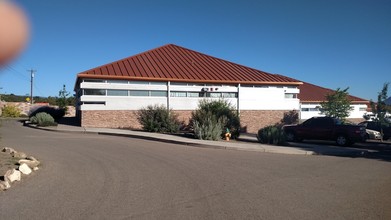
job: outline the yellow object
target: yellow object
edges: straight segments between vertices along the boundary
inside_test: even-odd
[[[228,132],[226,133],[225,134],[226,141],[229,141],[231,136],[231,133]]]

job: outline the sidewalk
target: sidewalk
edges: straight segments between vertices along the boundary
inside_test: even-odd
[[[45,130],[61,132],[80,133],[89,133],[103,135],[122,136],[169,143],[180,144],[197,147],[233,150],[255,151],[261,152],[285,154],[304,155],[322,155],[345,156],[361,155],[366,153],[366,151],[361,149],[350,148],[327,145],[318,145],[302,143],[295,143],[288,146],[281,146],[267,145],[258,143],[256,138],[254,135],[242,134],[238,140],[224,141],[225,140],[217,141],[212,141],[195,139],[178,135],[163,134],[121,129],[99,128],[86,128],[78,126],[60,124],[55,127],[37,127],[33,125],[27,125],[30,127]]]

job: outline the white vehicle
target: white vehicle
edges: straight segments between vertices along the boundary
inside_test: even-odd
[[[382,136],[380,132],[374,130],[368,129],[366,129],[366,138],[368,139],[381,140],[382,138]]]

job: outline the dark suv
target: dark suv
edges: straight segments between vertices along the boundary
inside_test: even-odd
[[[380,122],[372,121],[365,121],[358,124],[366,127],[366,129],[369,129],[381,132],[381,127],[383,130],[383,140],[388,140],[391,136],[391,124],[383,124],[382,126]]]
[[[344,124],[339,120],[335,118],[329,117],[314,117],[307,120],[301,124],[295,125],[288,125],[283,127],[286,137],[287,141],[299,141],[307,139],[308,140],[335,140],[338,145],[342,146],[346,146],[351,145],[356,142],[364,142],[366,134],[364,126],[356,125]]]

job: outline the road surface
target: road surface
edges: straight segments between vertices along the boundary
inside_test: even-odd
[[[391,162],[377,159],[319,156],[288,155],[191,147],[129,138],[98,135],[52,132],[23,127],[20,123],[13,121],[3,121],[0,129],[1,145],[11,147],[34,156],[43,162],[39,171],[17,183],[10,190],[0,193],[0,219],[185,219],[391,219]]]

